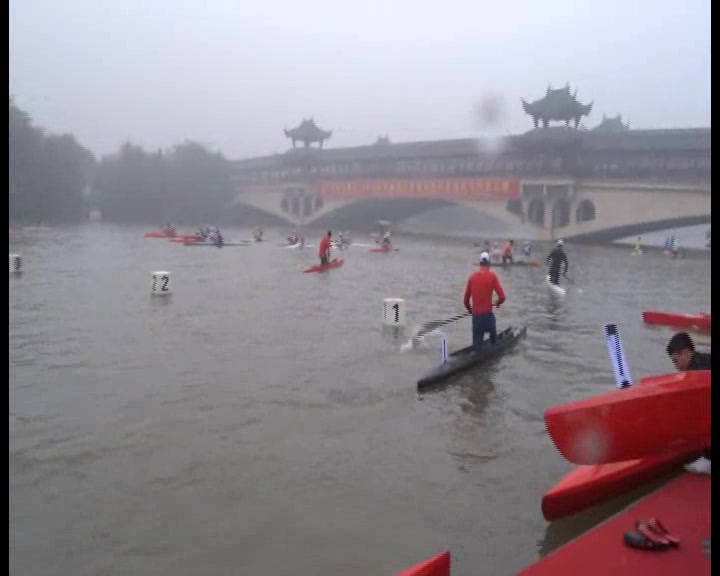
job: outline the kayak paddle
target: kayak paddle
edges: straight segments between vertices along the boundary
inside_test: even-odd
[[[421,329],[413,338],[413,340],[421,338],[425,334],[431,332],[437,328],[441,327],[461,319],[467,317],[471,316],[471,314],[466,312],[443,320],[438,320],[427,322],[421,325]]]
[[[567,460],[576,464],[605,464],[651,457],[674,450],[702,450],[710,444],[711,419],[710,401],[711,371],[706,370],[666,374],[643,379],[640,386],[632,386],[548,409],[545,413],[546,427],[556,447]]]

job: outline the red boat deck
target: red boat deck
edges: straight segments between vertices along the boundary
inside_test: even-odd
[[[711,568],[710,556],[705,554],[703,540],[710,538],[710,497],[711,489],[710,476],[685,473],[598,526],[521,571],[517,576],[567,576],[581,574],[585,576],[620,576],[646,574],[657,576],[675,576],[679,574],[709,575]],[[633,529],[637,519],[659,518],[667,529],[681,540],[679,548],[662,551],[651,551],[632,549],[623,544],[623,533]]]

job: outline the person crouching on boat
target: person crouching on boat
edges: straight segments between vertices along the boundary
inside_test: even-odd
[[[688,333],[682,332],[678,332],[672,336],[666,348],[666,352],[671,359],[675,367],[680,371],[707,370],[711,370],[711,354],[699,352],[695,350],[694,342]],[[702,457],[686,465],[685,469],[691,472],[706,474],[711,474],[711,451],[708,447]]]
[[[532,246],[530,242],[529,241],[525,241],[523,245],[522,251],[524,256],[526,257],[530,257],[532,253]]]
[[[514,241],[511,239],[505,243],[503,247],[501,256],[502,260],[502,264],[504,265],[508,262],[513,264],[513,257],[512,252],[514,244]]]
[[[330,252],[332,237],[332,233],[329,229],[326,234],[320,239],[318,253],[320,260],[320,265],[325,266],[329,265]]]
[[[381,244],[383,248],[388,248],[388,250],[391,246],[391,235],[390,231],[386,231],[383,235],[382,239]]]
[[[261,242],[263,238],[263,229],[261,228],[257,228],[257,229],[253,231],[252,236],[255,242]]]
[[[488,332],[491,343],[495,343],[497,337],[496,320],[493,310],[494,305],[497,309],[505,300],[505,293],[497,275],[490,268],[490,255],[484,251],[480,256],[480,269],[472,274],[468,279],[464,296],[464,306],[472,317],[472,341],[475,352],[481,352],[484,334]],[[491,301],[494,293],[498,296],[495,304]]]
[[[561,239],[557,241],[556,245],[546,258],[546,264],[548,267],[548,275],[551,284],[558,286],[561,267],[564,267],[563,273],[564,277],[567,273],[568,267],[568,261],[567,256],[564,250],[564,240]]]
[[[293,245],[299,243],[300,241],[300,237],[299,233],[297,229],[294,229],[290,237],[288,237],[288,241],[289,245]]]
[[[164,229],[165,234],[170,237],[174,237],[176,234],[176,226],[173,224],[167,224]]]
[[[337,248],[342,249],[345,247],[345,240],[343,232],[342,231],[338,233],[338,235],[337,239],[335,243],[335,244]]]

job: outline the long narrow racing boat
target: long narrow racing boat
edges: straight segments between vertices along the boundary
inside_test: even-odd
[[[642,459],[598,465],[579,465],[564,477],[551,489],[542,496],[541,507],[544,518],[550,522],[571,515],[636,489],[662,475],[678,469],[680,465],[697,457],[700,453],[680,450]]]
[[[450,354],[445,362],[432,369],[416,383],[419,392],[427,389],[459,373],[470,369],[498,356],[509,349],[527,334],[527,326],[518,328],[510,327],[497,334],[496,342],[492,344],[486,339],[480,352],[475,352],[472,346],[465,347]]]
[[[198,241],[184,242],[183,245],[186,246],[214,247],[216,247],[250,246],[253,241],[245,240],[241,240],[239,241],[231,241],[223,242],[222,246],[218,246],[217,242],[213,241]]]
[[[705,313],[686,314],[647,310],[642,313],[643,317],[643,321],[647,324],[699,329],[705,331],[710,331],[711,327],[711,313]]]
[[[344,263],[344,259],[340,258],[335,258],[325,265],[317,264],[309,267],[303,270],[304,273],[324,272],[324,271],[332,269],[341,267]]]
[[[501,262],[492,262],[489,264],[493,267],[540,267],[542,262],[535,260],[516,260],[518,261],[508,262],[504,264]],[[479,260],[473,260],[472,263],[473,266],[479,266],[481,265]]]

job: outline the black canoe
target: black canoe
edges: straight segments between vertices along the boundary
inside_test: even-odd
[[[439,365],[431,370],[417,382],[418,392],[431,387],[448,378],[468,369],[472,368],[498,356],[509,349],[522,338],[526,335],[527,327],[518,328],[510,327],[497,334],[496,344],[491,344],[487,338],[484,342],[480,353],[476,353],[471,346],[465,347],[450,354],[446,363]]]

